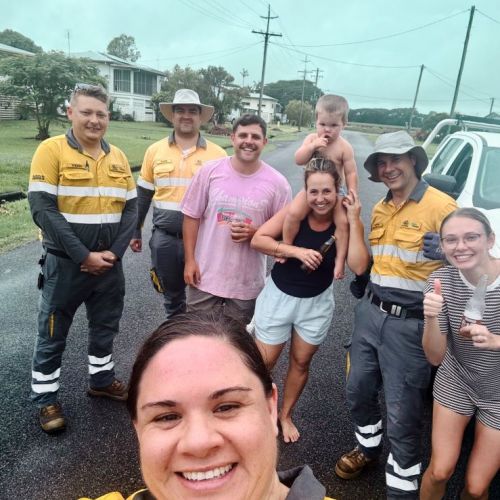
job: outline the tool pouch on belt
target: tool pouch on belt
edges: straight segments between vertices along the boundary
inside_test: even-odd
[[[164,293],[164,289],[160,278],[157,273],[155,268],[154,267],[150,269],[150,275],[153,286],[156,291],[160,293]]]
[[[40,266],[40,270],[39,274],[37,278],[37,287],[40,291],[43,287],[44,281],[43,266],[45,262],[46,257],[46,253],[44,253],[39,260],[38,263]]]

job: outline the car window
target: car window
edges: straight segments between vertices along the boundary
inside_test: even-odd
[[[475,206],[482,208],[489,209],[500,208],[500,148],[486,148],[481,159],[473,202]]]
[[[456,183],[453,195],[456,199],[460,195],[465,185],[468,175],[471,163],[472,162],[473,150],[472,146],[470,144],[466,144],[454,160],[449,169],[447,174],[455,177]]]
[[[433,159],[431,169],[432,173],[441,174],[446,166],[450,160],[455,154],[458,149],[464,142],[462,139],[454,138],[448,139],[448,141]]]

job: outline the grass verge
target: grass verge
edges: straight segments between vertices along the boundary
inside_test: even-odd
[[[36,134],[36,123],[32,121],[11,120],[1,122],[0,133],[0,192],[27,191],[30,163],[33,155],[40,142],[33,138]],[[153,143],[170,134],[172,129],[161,123],[143,122],[111,122],[106,135],[107,140],[124,151],[129,160],[130,165],[140,165],[147,147]],[[38,231],[31,219],[27,199],[0,205],[0,252],[6,251],[36,238]],[[272,151],[276,146],[277,142],[294,140],[299,136],[295,128],[287,126],[271,126],[268,130],[269,141],[265,151]],[[228,154],[232,154],[231,142],[229,137],[204,134],[208,139],[226,149]],[[65,133],[69,125],[66,121],[51,124],[51,132],[53,136]]]
[[[35,240],[38,235],[38,229],[32,220],[27,199],[23,199],[13,202],[0,204],[0,253],[10,250],[17,247],[26,242]]]

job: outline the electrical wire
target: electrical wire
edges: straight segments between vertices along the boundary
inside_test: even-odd
[[[344,42],[340,42],[332,44],[310,45],[296,45],[296,47],[307,48],[315,48],[330,47],[350,45],[369,43],[376,41],[392,38],[423,29],[436,24],[440,23],[464,13],[469,11],[466,9],[459,12],[438,20],[413,28],[404,31],[398,32],[391,34],[358,41]]]
[[[249,29],[247,25],[242,25],[229,22],[228,20],[221,17],[206,9],[200,5],[190,1],[191,0],[178,0],[186,6],[198,12],[207,17],[209,17],[222,23],[227,26],[227,25],[231,25],[236,27],[245,29],[245,30]]]
[[[247,20],[242,18],[233,12],[229,13],[227,9],[216,0],[205,0],[205,3],[212,7],[219,12],[218,16],[231,20],[235,19],[237,21],[241,22],[241,24],[245,25],[250,29],[252,28],[251,24]]]
[[[382,65],[378,65],[359,63],[352,62],[339,60],[325,57],[305,52],[298,49],[292,49],[288,46],[274,42],[269,42],[269,44],[276,45],[288,50],[312,57],[318,59],[336,63],[340,64],[356,66],[363,67],[385,69],[409,69],[420,68],[420,65],[396,66]]]
[[[500,21],[488,15],[480,10],[476,8],[476,12],[478,12],[485,17],[490,20],[498,24],[500,24]]]

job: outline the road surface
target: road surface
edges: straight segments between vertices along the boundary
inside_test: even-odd
[[[84,496],[95,497],[114,490],[129,494],[142,486],[134,433],[123,404],[101,398],[91,398],[86,395],[87,371],[86,340],[86,321],[83,307],[77,314],[69,336],[62,369],[60,397],[68,422],[67,432],[57,436],[46,435],[39,428],[36,411],[29,402],[30,365],[35,336],[38,293],[35,286],[40,245],[36,241],[0,256],[0,314],[3,340],[0,345],[0,447],[0,499],[51,500],[72,500]],[[336,313],[331,333],[313,360],[310,380],[296,411],[295,418],[302,435],[298,443],[286,445],[280,442],[279,468],[288,468],[307,462],[333,498],[346,500],[376,500],[385,498],[384,460],[354,481],[343,481],[333,474],[336,459],[354,445],[352,428],[344,397],[344,374],[345,352],[343,345],[350,336],[355,299],[349,293],[347,279],[337,283],[335,289]],[[143,254],[127,253],[124,259],[127,293],[120,334],[115,341],[115,358],[118,376],[126,380],[141,341],[165,319],[160,298],[149,283],[149,250],[146,244]],[[366,226],[373,205],[385,192],[383,185],[370,182],[362,165],[372,146],[365,135],[353,132],[345,134],[355,147]],[[289,180],[296,192],[302,185],[302,170],[293,165],[293,154],[299,143],[285,143],[264,157],[268,162],[280,170]],[[451,483],[447,499],[457,499],[462,486],[463,468],[462,462]],[[426,413],[424,440],[426,461],[429,454],[430,404]],[[280,389],[286,361],[284,354],[274,374]],[[497,476],[490,498],[500,498],[500,482]],[[149,228],[147,224],[144,241],[148,240]]]

